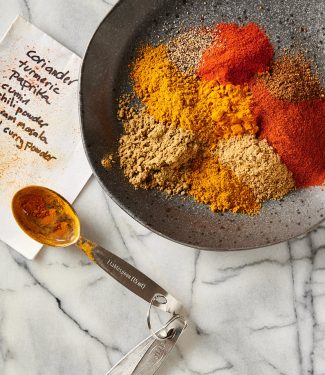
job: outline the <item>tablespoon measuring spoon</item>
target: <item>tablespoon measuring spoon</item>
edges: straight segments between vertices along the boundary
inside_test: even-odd
[[[80,221],[78,215],[68,201],[54,191],[41,186],[28,186],[18,191],[14,196],[12,202],[12,211],[15,219],[23,231],[32,238],[40,243],[54,247],[66,247],[74,244],[82,250],[93,261],[117,281],[134,293],[149,303],[162,310],[174,314],[183,313],[181,304],[171,295],[151,279],[134,267],[114,254],[95,243],[87,239],[80,234]],[[161,296],[161,298],[152,298],[157,295]]]

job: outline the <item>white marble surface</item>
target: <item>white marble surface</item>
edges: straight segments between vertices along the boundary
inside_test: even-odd
[[[170,242],[150,232],[130,218],[109,199],[105,197],[95,180],[91,179],[75,204],[84,224],[85,233],[132,263],[157,281],[184,303],[190,313],[191,325],[159,375],[192,375],[292,375],[325,375],[325,224],[303,238],[264,249],[234,253],[215,253],[201,252]],[[62,250],[45,249],[35,261],[28,262],[4,244],[0,244],[0,375],[103,375],[119,358],[147,335],[145,320],[147,305],[108,277],[96,266],[90,263],[82,253],[73,248]],[[3,33],[18,12],[82,57],[93,31],[115,1],[92,0],[0,0],[0,33]]]

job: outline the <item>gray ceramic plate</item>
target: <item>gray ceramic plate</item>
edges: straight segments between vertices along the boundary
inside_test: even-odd
[[[116,98],[128,87],[127,74],[127,66],[134,56],[136,47],[143,43],[157,43],[171,37],[178,28],[218,22],[241,22],[254,21],[264,26],[274,45],[278,48],[298,45],[306,48],[320,64],[324,51],[324,20],[325,2],[317,0],[269,0],[264,2],[249,0],[186,1],[156,0],[121,0],[100,25],[89,45],[82,68],[80,93],[82,128],[85,149],[94,172],[105,191],[131,216],[152,230],[175,241],[207,250],[232,250],[259,247],[280,242],[307,232],[323,220],[325,211],[325,195],[321,188],[306,189],[294,192],[280,202],[270,202],[264,205],[260,214],[254,217],[230,214],[214,214],[205,206],[198,204],[189,198],[176,197],[170,198],[157,191],[136,190],[127,182],[117,163],[110,171],[105,171],[101,165],[102,155],[117,151],[117,141],[122,130],[121,124],[116,120]],[[324,75],[324,65],[320,72]]]

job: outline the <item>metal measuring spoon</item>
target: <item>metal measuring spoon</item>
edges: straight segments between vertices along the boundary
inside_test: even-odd
[[[57,193],[47,188],[39,186],[28,186],[18,191],[14,196],[12,202],[12,211],[16,221],[23,231],[32,238],[40,243],[54,247],[66,247],[74,244],[82,250],[87,256],[104,270],[117,281],[146,301],[164,311],[174,314],[179,313],[182,308],[181,304],[171,295],[148,277],[122,259],[93,242],[80,235],[80,220],[72,206],[61,196]],[[153,298],[157,295],[164,297],[162,298]]]
[[[165,360],[176,344],[178,340],[187,326],[187,322],[183,317],[175,316],[166,325],[143,341],[135,347],[112,368],[106,375],[151,375],[155,374]],[[156,339],[164,335],[168,337],[168,338],[164,340]]]

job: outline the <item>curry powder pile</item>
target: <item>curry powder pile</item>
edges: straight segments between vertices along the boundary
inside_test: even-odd
[[[235,213],[240,212],[248,214],[255,214],[260,210],[261,205],[257,200],[252,190],[233,174],[230,169],[218,163],[218,159],[209,153],[203,157],[203,159],[195,162],[195,165],[191,173],[189,173],[187,182],[191,186],[190,195],[194,197],[199,203],[209,204],[212,211],[231,211]]]

